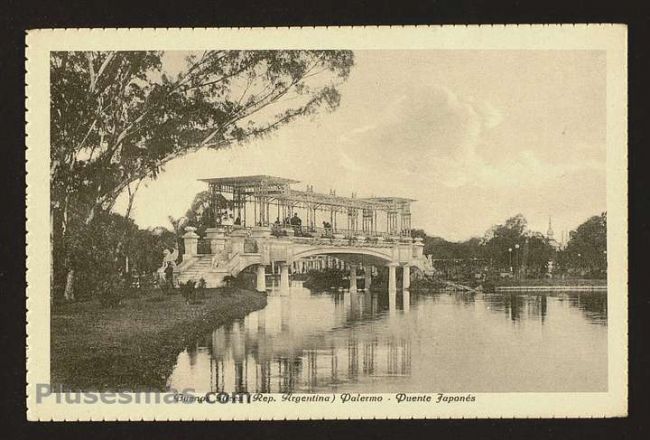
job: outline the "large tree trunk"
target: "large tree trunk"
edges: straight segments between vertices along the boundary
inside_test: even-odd
[[[53,284],[53,297],[54,301],[70,301],[75,299],[75,273],[74,264],[75,256],[74,254],[75,250],[69,242],[69,233],[79,233],[79,231],[69,231],[66,225],[67,216],[66,211],[68,206],[66,199],[64,208],[55,210],[53,216],[54,220],[52,242],[52,251],[54,279]],[[84,221],[86,227],[92,222],[95,212],[94,207],[89,210]]]
[[[60,209],[56,208],[52,208],[51,213],[51,241],[50,245],[51,257],[51,277],[50,294],[52,301],[58,302],[64,299],[64,289],[65,279],[67,274],[66,267],[64,232],[63,216]]]
[[[70,269],[67,274],[66,278],[66,282],[64,294],[64,298],[66,301],[70,301],[74,300],[74,273],[75,273],[74,269]]]

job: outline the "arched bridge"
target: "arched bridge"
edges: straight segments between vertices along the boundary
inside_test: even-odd
[[[248,267],[257,266],[258,290],[265,290],[265,274],[268,267],[274,273],[279,269],[281,284],[288,284],[289,271],[304,270],[306,264],[312,269],[336,266],[350,270],[351,289],[356,287],[356,269],[363,268],[365,285],[369,286],[374,267],[389,266],[389,289],[395,288],[396,268],[401,267],[403,271],[403,288],[408,288],[410,281],[410,267],[416,267],[427,273],[433,270],[429,262],[423,255],[423,246],[421,240],[411,238],[411,215],[410,206],[415,200],[402,197],[359,197],[353,192],[350,197],[338,196],[333,188],[327,193],[316,192],[310,184],[304,191],[291,187],[299,182],[286,178],[262,175],[200,179],[209,185],[209,201],[202,204],[202,214],[211,219],[215,227],[208,229],[201,247],[202,253],[198,253],[198,237],[193,228],[186,228],[185,241],[185,254],[178,270],[179,281],[204,278],[208,286],[219,286],[227,275],[235,276]]]
[[[198,253],[199,238],[193,228],[186,228],[183,262],[177,267],[179,281],[204,279],[208,287],[220,286],[226,276],[236,276],[247,267],[256,266],[258,290],[266,290],[265,276],[269,271],[280,274],[281,285],[289,283],[289,271],[298,272],[308,269],[322,269],[335,267],[350,270],[351,289],[356,288],[357,269],[363,269],[366,287],[370,286],[373,269],[383,265],[389,267],[389,289],[396,289],[396,271],[399,266],[403,272],[403,288],[409,288],[411,266],[427,274],[432,273],[433,269],[428,259],[424,256],[422,239],[413,239],[407,236],[381,237],[347,236],[343,234],[317,234],[309,237],[295,236],[291,228],[272,234],[272,228],[259,226],[251,228],[228,228],[220,227],[208,229],[205,245],[209,245],[209,253]]]

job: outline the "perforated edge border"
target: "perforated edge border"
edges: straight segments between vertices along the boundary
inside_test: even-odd
[[[29,307],[33,304],[34,298],[29,295],[30,289],[30,274],[34,274],[34,268],[30,269],[30,260],[33,260],[30,242],[34,240],[34,232],[30,226],[35,218],[31,216],[30,197],[30,185],[34,180],[33,175],[37,174],[33,160],[33,150],[39,146],[34,145],[33,135],[30,141],[30,132],[34,130],[35,121],[34,110],[29,110],[33,105],[34,98],[30,91],[34,88],[33,75],[29,68],[34,61],[34,54],[35,48],[29,42],[34,40],[38,34],[44,32],[69,33],[75,31],[105,32],[144,31],[202,31],[223,30],[250,31],[265,30],[287,31],[299,29],[329,30],[368,29],[433,29],[456,28],[460,29],[483,28],[535,28],[540,29],[549,28],[621,26],[626,29],[624,25],[609,23],[574,24],[516,24],[462,25],[417,25],[399,26],[395,25],[359,26],[294,26],[214,28],[200,27],[178,28],[66,28],[34,29],[26,32],[25,51],[25,80],[26,94],[25,98],[26,160],[26,198],[27,202],[26,215],[26,316],[26,398],[28,402],[27,415],[28,420],[45,421],[122,421],[166,421],[181,420],[196,421],[213,420],[236,421],[257,421],[318,420],[334,420],[330,418],[272,418],[221,418],[217,419],[207,418],[176,419],[168,418],[161,419],[155,418],[92,418],[57,418],[31,417],[29,406],[30,374],[30,365],[33,361],[33,351],[30,347],[30,341],[34,337],[30,333],[30,322],[36,312]],[[436,417],[383,417],[336,418],[336,420],[364,420],[447,419],[451,418],[467,420],[503,418],[505,417],[470,417],[462,416],[456,417],[438,416]],[[625,410],[599,416],[580,416],[580,418],[592,418],[627,416],[627,404]],[[627,376],[627,341],[628,337],[627,318],[627,295],[625,301],[625,339],[626,345],[625,368]],[[627,242],[626,240],[624,264],[625,269],[624,280],[627,288]],[[537,416],[522,416],[516,415],[511,418],[524,419],[539,419]],[[627,220],[627,198],[624,205],[615,208],[625,211],[625,216]],[[617,190],[622,186],[627,191],[627,179],[618,183]],[[624,43],[624,49],[627,53],[627,33],[625,30]],[[627,378],[626,376],[624,394],[627,403]],[[627,108],[627,94],[624,94],[624,107]],[[608,179],[608,203],[611,190]],[[613,237],[608,229],[608,242]],[[627,239],[627,227],[622,234]],[[614,257],[609,253],[610,264]],[[49,177],[47,190],[49,202]],[[608,78],[607,88],[609,93],[610,86]],[[612,299],[610,294],[607,301],[611,303]],[[627,140],[627,127],[625,127],[625,137]],[[562,419],[575,417],[552,417]],[[609,133],[608,135],[608,154],[609,152]],[[608,177],[610,169],[608,164]],[[626,80],[623,86],[627,86]]]

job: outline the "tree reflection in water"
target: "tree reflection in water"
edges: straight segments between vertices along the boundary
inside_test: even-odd
[[[606,295],[601,293],[548,295],[544,294],[484,294],[421,292],[373,293],[361,291],[354,293],[337,291],[314,293],[295,284],[289,292],[272,291],[265,309],[255,312],[240,320],[221,327],[179,356],[179,363],[167,384],[174,389],[192,388],[198,391],[237,392],[327,392],[345,389],[363,389],[364,384],[378,384],[406,380],[412,375],[413,349],[422,375],[422,356],[435,359],[439,343],[426,320],[435,319],[430,313],[450,313],[459,308],[459,316],[485,320],[487,316],[501,315],[514,324],[531,321],[544,325],[550,309],[558,313],[563,304],[580,310],[590,322],[605,325],[607,316]],[[447,345],[455,336],[447,335]],[[549,300],[554,302],[553,310],[549,306]]]
[[[560,302],[565,302],[584,313],[585,317],[592,323],[603,325],[607,325],[607,294],[602,292],[568,293],[553,294],[543,293],[525,293],[508,292],[508,293],[487,294],[481,296],[489,305],[492,310],[503,312],[507,318],[513,321],[520,321],[524,312],[527,319],[538,318],[543,324],[548,312],[548,297],[555,298]]]

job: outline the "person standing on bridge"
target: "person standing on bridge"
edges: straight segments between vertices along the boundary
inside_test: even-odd
[[[302,222],[297,213],[294,213],[294,215],[291,219],[291,225],[293,226],[295,233],[296,236],[300,235],[301,231],[301,224]]]
[[[332,234],[332,228],[330,223],[326,221],[323,221],[323,226],[325,233],[326,236],[331,236]]]
[[[222,225],[225,227],[227,232],[229,232],[232,230],[233,224],[234,223],[232,214],[227,214],[224,216],[224,220],[222,221]]]
[[[274,223],[273,224],[272,231],[272,235],[276,236],[280,236],[281,234],[281,223],[278,216],[276,219]]]

